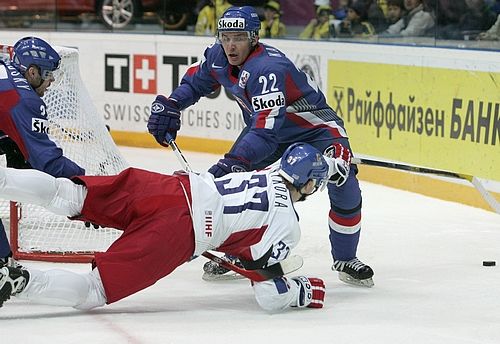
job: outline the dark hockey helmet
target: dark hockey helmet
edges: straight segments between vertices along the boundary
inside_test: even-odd
[[[59,55],[48,43],[41,39],[36,37],[24,37],[14,44],[11,62],[21,73],[25,73],[28,68],[32,65],[38,66],[42,80],[51,77],[53,71],[58,70],[61,60]]]
[[[309,144],[303,143],[295,143],[288,147],[281,159],[279,172],[282,177],[291,183],[298,189],[302,188],[311,178],[315,183],[316,189],[325,187],[323,186],[327,183],[329,167],[321,152]]]
[[[217,39],[220,43],[220,33],[225,32],[248,32],[249,39],[253,40],[259,34],[260,24],[259,16],[253,7],[249,6],[244,6],[242,7],[232,7],[227,9],[218,21],[217,28]]]

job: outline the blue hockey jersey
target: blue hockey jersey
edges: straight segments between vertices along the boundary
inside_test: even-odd
[[[279,50],[268,45],[259,43],[241,67],[230,65],[220,44],[214,44],[205,50],[203,59],[189,67],[181,82],[180,86],[173,91],[170,97],[178,102],[180,108],[184,109],[197,102],[200,98],[213,92],[222,85],[235,97],[243,113],[244,120],[249,129],[248,133],[233,147],[232,152],[255,164],[269,157],[282,143],[331,141],[335,138],[347,137],[342,120],[327,103],[324,95],[310,76],[299,69]]]
[[[33,168],[47,173],[56,177],[68,177],[85,174],[85,170],[72,161],[63,156],[63,152],[49,136],[49,125],[46,110],[46,105],[33,89],[28,82],[18,70],[7,62],[0,61],[0,130],[15,142],[25,159]]]

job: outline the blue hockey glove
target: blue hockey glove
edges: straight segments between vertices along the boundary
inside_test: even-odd
[[[167,131],[174,140],[176,138],[177,132],[180,128],[180,111],[176,102],[162,95],[158,95],[153,103],[151,107],[151,114],[149,118],[147,126],[148,130],[155,138],[157,142],[164,146],[169,146],[166,142]]]
[[[349,175],[350,167],[352,156],[350,149],[346,147],[339,143],[335,143],[326,149],[324,153],[325,156],[331,158],[333,163],[333,171],[330,172],[331,176],[329,179],[329,182],[334,184],[338,187],[342,186],[346,182]]]
[[[216,178],[221,177],[229,173],[238,172],[245,172],[250,170],[250,164],[247,160],[229,153],[224,155],[224,158],[219,160],[216,164],[211,167],[208,171],[210,173]]]

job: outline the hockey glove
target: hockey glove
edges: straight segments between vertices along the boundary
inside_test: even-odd
[[[322,308],[323,306],[325,294],[325,285],[322,279],[316,278],[308,278],[304,276],[293,277],[292,279],[300,288],[296,304],[292,304],[292,307],[305,308],[303,307],[316,308]]]
[[[169,146],[166,142],[166,134],[169,133],[172,138],[176,139],[177,132],[180,128],[180,111],[177,104],[174,100],[168,99],[162,95],[158,95],[153,103],[151,107],[151,114],[149,118],[147,126],[148,130],[155,138],[157,142],[164,146]]]
[[[210,173],[216,178],[221,177],[229,173],[238,172],[245,172],[250,170],[250,163],[246,160],[242,158],[229,153],[224,155],[224,158],[219,160],[217,164],[213,165],[208,171]]]
[[[352,156],[349,148],[346,147],[339,143],[335,143],[329,147],[325,150],[324,155],[332,159],[329,182],[334,184],[338,187],[342,186],[346,182],[349,175],[350,167]]]

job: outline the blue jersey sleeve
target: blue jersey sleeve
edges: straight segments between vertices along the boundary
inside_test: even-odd
[[[169,97],[176,100],[182,110],[197,102],[201,97],[211,94],[220,87],[219,83],[213,76],[211,71],[213,62],[222,51],[215,46],[211,46],[205,50],[203,59],[191,65],[183,77],[179,86],[172,93]]]
[[[34,97],[24,97],[11,111],[11,115],[14,122],[16,133],[7,133],[12,139],[21,141],[16,143],[21,149],[26,160],[33,168],[47,173],[56,177],[69,177],[85,174],[85,170],[69,159],[64,157],[62,149],[57,146],[55,142],[51,140],[49,125],[46,115],[46,105],[40,98]]]

